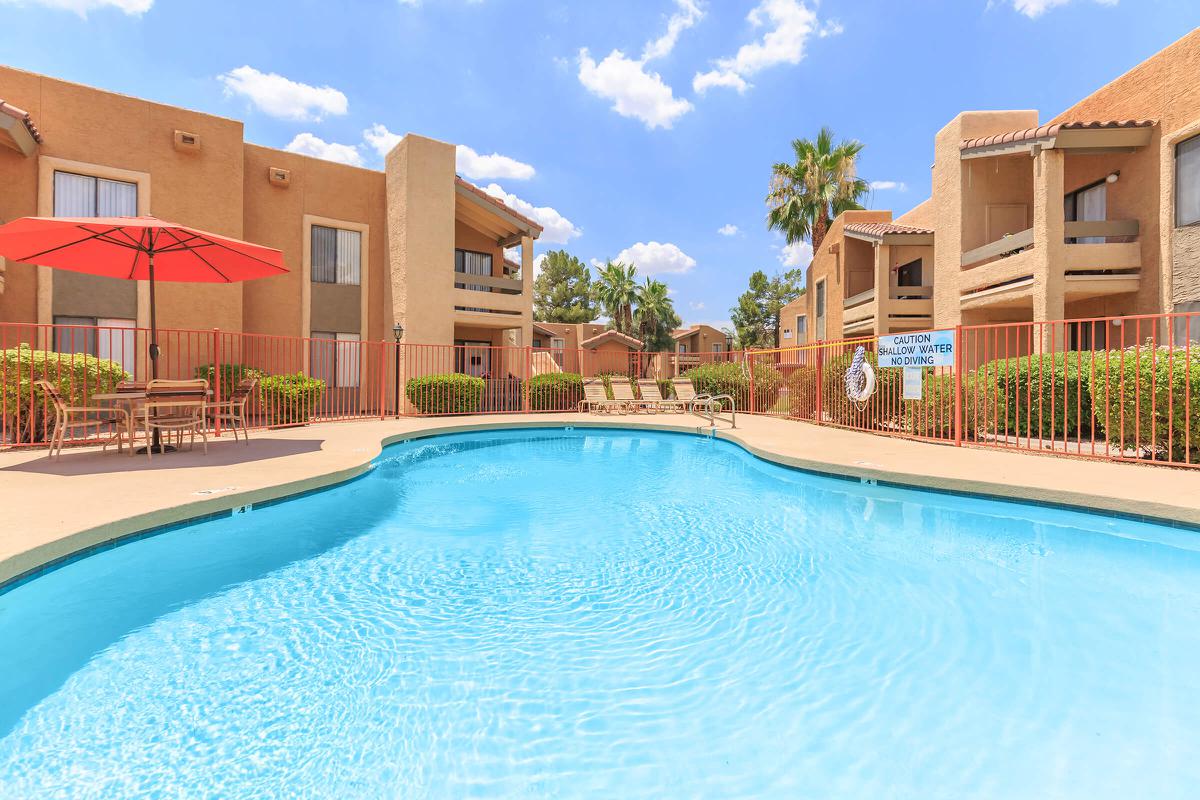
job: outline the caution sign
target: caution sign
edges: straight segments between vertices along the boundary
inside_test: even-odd
[[[954,365],[954,331],[948,330],[887,335],[878,337],[877,352],[879,367],[934,367]]]

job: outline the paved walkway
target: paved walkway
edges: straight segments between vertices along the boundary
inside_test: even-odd
[[[342,481],[363,472],[385,442],[422,434],[499,427],[618,425],[707,433],[707,422],[691,415],[581,416],[571,413],[346,422],[255,433],[248,446],[229,437],[210,442],[208,454],[184,451],[154,458],[119,456],[94,449],[67,450],[59,461],[46,459],[45,451],[0,451],[0,584],[66,555],[130,533]],[[1200,471],[1114,463],[922,443],[763,417],[740,416],[735,431],[722,424],[716,435],[739,443],[757,455],[781,463],[826,472],[922,486],[1036,500],[1200,524]]]

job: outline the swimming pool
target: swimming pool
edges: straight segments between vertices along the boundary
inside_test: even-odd
[[[1195,532],[1113,518],[820,477],[768,464],[725,442],[679,434],[592,429],[489,432],[418,440],[387,448],[367,476],[330,490],[148,537],[80,559],[0,594],[0,798],[173,796],[188,797],[1186,797],[1200,782],[1200,539]]]

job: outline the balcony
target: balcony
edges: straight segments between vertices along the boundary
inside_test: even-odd
[[[518,279],[455,272],[453,300],[456,323],[491,328],[509,328],[520,327],[523,319],[532,313],[531,299],[524,291],[524,283]]]
[[[932,324],[933,308],[933,286],[893,286],[890,290],[886,307],[887,317],[884,330],[875,330],[878,306],[874,287],[847,298],[843,305],[843,335],[859,335],[873,332],[883,334],[902,330],[928,327]]]

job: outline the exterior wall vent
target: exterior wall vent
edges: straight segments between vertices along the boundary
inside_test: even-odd
[[[174,130],[174,146],[177,151],[194,153],[199,151],[201,147],[201,140],[199,135],[179,130]]]
[[[279,187],[286,188],[290,186],[291,176],[290,170],[273,167],[269,167],[269,182],[273,185]]]

